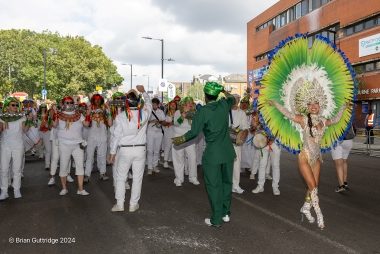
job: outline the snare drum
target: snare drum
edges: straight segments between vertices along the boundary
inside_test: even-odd
[[[23,135],[24,139],[25,149],[27,151],[34,147],[36,145],[40,143],[41,141],[41,139],[38,128],[37,128],[33,126],[31,127],[30,127],[28,131]]]
[[[263,131],[256,131],[256,132],[253,138],[253,143],[254,147],[258,149],[262,149],[266,147],[268,144],[268,139],[266,133]]]

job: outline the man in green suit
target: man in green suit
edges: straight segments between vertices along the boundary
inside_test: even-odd
[[[192,123],[191,130],[186,133],[182,136],[173,139],[173,144],[178,145],[184,143],[198,136],[202,130],[204,134],[206,143],[206,148],[203,155],[202,161],[204,177],[207,192],[212,211],[211,218],[206,218],[205,223],[209,226],[221,226],[222,221],[229,222],[231,199],[232,181],[233,163],[235,158],[235,154],[229,133],[229,112],[235,101],[234,97],[227,93],[222,86],[215,82],[207,82],[204,88],[206,103],[194,116]],[[225,94],[226,98],[217,100],[218,96],[221,92]]]

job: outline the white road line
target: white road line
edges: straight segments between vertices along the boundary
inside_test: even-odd
[[[244,204],[249,206],[267,215],[293,227],[316,238],[337,248],[348,253],[356,254],[357,253],[361,253],[347,246],[333,240],[332,240],[325,236],[308,229],[303,227],[300,225],[293,222],[292,221],[285,218],[266,209],[252,203],[240,197],[233,195],[233,198],[239,201]]]

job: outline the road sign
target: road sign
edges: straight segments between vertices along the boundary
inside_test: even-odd
[[[96,86],[96,91],[101,91],[102,90],[102,86]]]
[[[45,89],[44,88],[41,92],[43,96],[46,96],[47,94],[47,90]]]

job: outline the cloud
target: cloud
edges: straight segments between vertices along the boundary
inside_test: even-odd
[[[165,43],[164,53],[166,58],[174,58],[175,62],[165,62],[165,77],[175,81],[190,81],[194,75],[208,73],[215,75],[246,72],[246,25],[249,20],[278,0],[271,0],[264,1],[256,0],[252,1],[242,0],[229,1],[225,0],[189,0],[185,1],[157,0],[69,0],[62,1],[46,0],[18,0],[12,1],[0,0],[0,29],[22,28],[38,31],[48,30],[65,35],[79,35],[83,36],[92,43],[100,45],[106,53],[118,67],[119,72],[126,78],[125,82],[129,84],[129,74],[128,66],[122,66],[121,63],[133,63],[134,73],[139,75],[146,74],[150,75],[150,82],[155,85],[161,75],[161,41],[145,40],[141,36],[150,36],[154,38],[163,38]],[[146,78],[141,78],[141,82],[146,82]],[[136,82],[140,80],[137,76]]]

